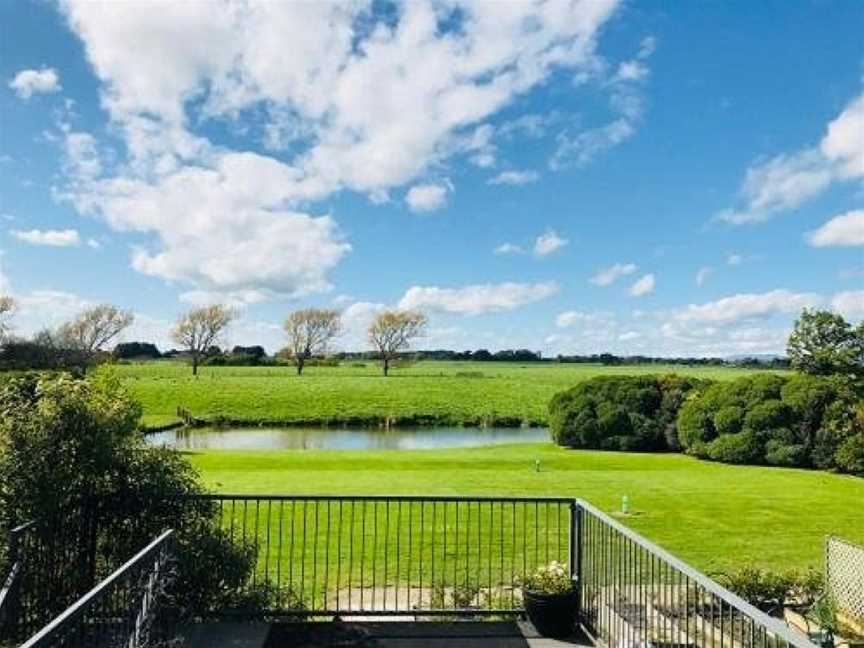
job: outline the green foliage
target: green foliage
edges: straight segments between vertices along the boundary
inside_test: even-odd
[[[147,445],[137,430],[141,407],[126,393],[114,375],[103,371],[90,380],[27,376],[6,381],[0,389],[0,523],[6,528],[26,520],[36,520],[40,527],[51,528],[56,520],[62,529],[96,528],[96,558],[103,577],[167,528],[176,529],[179,569],[173,592],[189,614],[237,603],[248,596],[245,587],[256,555],[253,545],[232,542],[218,526],[217,512],[211,501],[188,499],[203,492],[196,472],[179,452]]]
[[[678,421],[679,442],[685,451],[699,457],[732,463],[750,463],[828,469],[838,468],[852,472],[848,466],[855,466],[854,451],[860,431],[855,422],[857,395],[850,383],[842,377],[825,377],[798,374],[788,377],[773,375],[758,375],[715,384],[687,401],[679,412]],[[839,449],[848,443],[847,450],[842,456],[844,461],[840,461]]]
[[[678,409],[692,390],[706,386],[707,382],[692,378],[676,376],[603,376],[588,380],[554,397],[549,405],[549,422],[553,437],[558,444],[573,447],[631,451],[663,451],[676,448],[675,421]]]
[[[860,379],[864,378],[864,321],[855,328],[840,315],[830,311],[805,309],[797,320],[788,342],[787,351],[792,367],[805,373],[817,375],[845,375]]]
[[[822,575],[812,569],[802,573],[794,570],[782,572],[776,572],[749,565],[734,571],[721,573],[718,579],[723,585],[762,611],[771,614],[779,616],[785,607],[807,608],[820,597],[823,587]]]

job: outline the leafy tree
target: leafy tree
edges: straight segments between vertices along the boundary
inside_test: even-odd
[[[840,315],[829,311],[804,309],[796,322],[787,344],[787,352],[793,368],[808,374],[821,375],[840,374],[860,378],[864,375],[864,321],[855,328]]]
[[[242,604],[259,595],[246,589],[256,558],[254,545],[234,540],[218,525],[218,512],[211,501],[193,497],[204,492],[196,472],[181,453],[168,448],[148,446],[138,430],[140,406],[130,398],[114,375],[103,371],[89,380],[28,376],[8,380],[0,389],[0,519],[4,528],[33,519],[39,535],[46,544],[59,539],[65,551],[52,556],[46,577],[62,572],[55,586],[75,598],[118,566],[167,528],[175,528],[178,571],[172,597],[193,615]],[[73,551],[93,547],[95,572],[87,572],[85,562]],[[42,562],[29,562],[28,570],[39,569]],[[87,531],[85,536],[64,536]]]
[[[128,342],[117,344],[115,347],[112,354],[115,358],[122,359],[149,358],[156,359],[162,357],[155,344],[147,342]]]
[[[103,349],[106,345],[134,322],[134,314],[128,310],[123,310],[109,304],[103,304],[86,309],[80,313],[72,320],[62,325],[57,332],[60,341],[60,346],[83,351],[89,355]]]
[[[171,333],[172,339],[184,348],[189,354],[192,360],[192,372],[196,377],[201,359],[214,345],[218,338],[236,317],[236,311],[224,305],[215,304],[190,310],[179,318]]]
[[[391,364],[399,353],[409,348],[411,340],[424,334],[428,322],[427,318],[422,312],[407,310],[391,310],[379,313],[373,320],[368,329],[368,339],[376,350],[381,361],[384,377],[388,375]]]
[[[296,367],[298,376],[302,374],[306,361],[314,355],[324,352],[331,341],[340,334],[342,328],[341,319],[341,314],[336,310],[310,308],[296,311],[290,314],[284,324],[284,329],[288,338],[288,347]]]

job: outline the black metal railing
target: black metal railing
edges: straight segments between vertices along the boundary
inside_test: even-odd
[[[88,510],[76,509],[74,514],[48,521],[31,521],[18,526],[9,531],[6,562],[9,566],[0,614],[0,640],[20,641],[34,633],[88,591],[96,583],[96,564],[94,550],[94,526]]]
[[[412,615],[416,616],[517,614],[522,610],[519,582],[529,573],[553,560],[569,562],[573,499],[545,498],[396,497],[215,495],[207,497],[217,502],[221,523],[232,538],[251,543],[257,548],[257,563],[251,586],[265,582],[280,594],[276,611],[287,616],[368,615]]]
[[[170,629],[160,622],[160,609],[165,588],[172,574],[172,551],[173,531],[169,530],[162,534],[123,565],[22,644],[21,648],[125,648],[156,645],[169,638]]]
[[[674,648],[692,646],[719,648],[816,648],[806,636],[792,629],[780,620],[767,615],[705,576],[582,500],[577,503],[576,543],[579,548],[576,570],[579,581],[581,622],[588,632],[605,645],[625,648],[649,646]]]

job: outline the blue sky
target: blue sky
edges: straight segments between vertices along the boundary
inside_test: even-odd
[[[422,308],[432,321],[422,348],[532,348],[548,354],[597,352],[720,355],[782,352],[790,324],[802,306],[831,307],[857,322],[864,314],[864,5],[857,1],[659,3],[606,0],[506,3],[116,3],[109,5],[72,1],[0,3],[0,290],[17,299],[14,328],[19,335],[57,324],[88,304],[107,301],[136,310],[136,324],[125,337],[151,339],[165,346],[172,320],[191,305],[218,301],[235,304],[242,314],[225,342],[281,345],[280,323],[291,309],[307,305],[338,306],[349,325],[340,347],[364,347],[363,329],[374,312],[387,307]]]

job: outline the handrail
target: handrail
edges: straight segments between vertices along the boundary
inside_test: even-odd
[[[584,500],[577,499],[577,505],[643,548],[681,572],[707,591],[725,601],[756,621],[771,632],[797,648],[819,648],[807,638],[777,619],[768,615],[729,590],[656,544],[650,541]]]
[[[283,501],[380,501],[405,502],[409,501],[418,502],[477,502],[532,503],[567,504],[576,501],[571,497],[562,497],[540,496],[536,497],[516,496],[491,496],[405,495],[330,495],[308,494],[245,494],[219,493],[208,493],[189,496],[192,500],[203,500],[222,501],[226,500],[249,501],[264,500]]]
[[[79,617],[93,601],[98,599],[102,593],[107,590],[140,562],[146,559],[164,544],[173,536],[174,530],[168,529],[111,574],[20,646],[20,648],[35,648],[40,646],[42,641],[58,632],[67,624]]]

